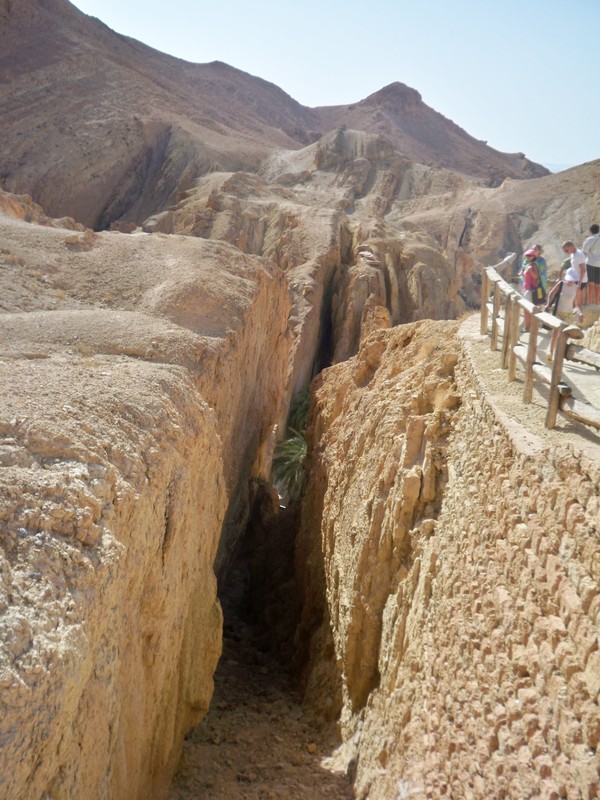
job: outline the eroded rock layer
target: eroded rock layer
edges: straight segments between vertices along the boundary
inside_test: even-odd
[[[309,654],[305,677],[307,699],[340,719],[345,743],[339,755],[355,779],[356,797],[380,800],[396,797],[594,797],[598,791],[600,655],[598,645],[600,543],[598,539],[600,469],[572,446],[548,447],[507,422],[489,401],[452,323],[423,322],[370,334],[354,359],[325,371],[315,391],[310,482],[303,510],[296,569],[304,582],[306,603],[297,643]]]
[[[217,419],[182,368],[144,363],[116,364],[101,359],[95,365],[68,365],[49,360],[2,365],[3,381],[9,373],[27,395],[4,398],[0,435],[3,549],[0,635],[2,642],[2,795],[7,798],[72,797],[147,797],[163,787],[173,771],[183,733],[208,707],[212,691],[212,677],[220,652],[221,617],[212,567],[227,500]]]
[[[163,797],[176,764],[184,734],[206,712],[212,693],[212,677],[221,650],[221,612],[216,596],[215,569],[224,569],[247,514],[247,485],[251,476],[264,476],[286,386],[289,345],[286,329],[290,306],[284,273],[265,259],[244,255],[229,245],[176,236],[98,234],[24,222],[34,211],[25,206],[16,216],[1,215],[0,286],[0,496],[0,667],[3,711],[0,721],[0,796],[17,800],[37,800],[41,797],[140,798]]]

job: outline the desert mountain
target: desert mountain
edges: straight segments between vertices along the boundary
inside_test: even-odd
[[[66,0],[0,0],[0,113],[4,146],[0,158],[0,187],[11,192],[31,194],[53,217],[72,216],[92,227],[102,228],[119,219],[139,222],[175,200],[201,176],[214,171],[255,170],[273,150],[302,148],[341,125],[380,135],[405,158],[470,174],[488,185],[498,185],[505,177],[520,178],[546,174],[547,170],[522,156],[501,154],[474,138],[423,103],[418,92],[396,82],[351,107],[305,108],[276,86],[219,62],[196,65],[165,55],[130,38],[115,33],[99,21],[82,13]]]
[[[423,103],[420,92],[396,81],[354,105],[316,109],[325,131],[343,125],[349,128],[380,134],[391,140],[398,150],[413,160],[421,163],[444,167],[483,178],[488,185],[500,184],[505,177],[526,178],[547,174],[546,169],[527,160],[523,153],[511,154],[500,153],[483,142],[472,137],[457,125]]]

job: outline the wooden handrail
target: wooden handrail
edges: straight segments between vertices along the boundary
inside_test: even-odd
[[[551,314],[540,310],[522,296],[500,275],[495,267],[488,267],[483,269],[481,296],[481,335],[491,335],[491,350],[498,350],[498,336],[502,336],[501,366],[508,371],[508,381],[515,381],[517,360],[523,364],[525,373],[523,396],[523,403],[532,403],[534,383],[536,378],[549,386],[549,397],[545,423],[547,428],[555,427],[558,412],[600,429],[600,412],[594,405],[573,400],[571,388],[563,379],[562,372],[565,359],[588,365],[600,370],[600,355],[570,342],[582,339],[584,335],[578,326],[568,324]],[[538,358],[538,333],[541,325],[558,333],[551,370],[541,364]],[[522,313],[529,315],[529,342],[527,347],[518,340]],[[506,266],[508,259],[496,266]]]

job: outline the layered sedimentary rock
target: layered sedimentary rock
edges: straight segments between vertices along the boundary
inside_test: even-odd
[[[3,712],[0,727],[0,795],[18,800],[43,797],[142,798],[162,796],[175,766],[184,733],[205,713],[212,693],[212,676],[220,653],[221,614],[216,595],[215,568],[224,569],[247,512],[248,478],[264,475],[286,388],[289,343],[286,328],[289,311],[288,286],[281,271],[264,259],[244,255],[229,245],[176,236],[103,234],[37,225],[0,215],[3,312],[0,316],[0,456],[1,528],[0,657]]]
[[[489,265],[499,262],[509,252],[515,252],[520,257],[525,249],[538,242],[543,245],[550,272],[557,274],[564,258],[562,242],[569,239],[580,244],[588,234],[588,228],[597,215],[600,178],[600,159],[556,174],[524,181],[505,180],[499,187],[464,186],[451,193],[407,198],[405,202],[397,202],[385,219],[391,228],[401,225],[411,230],[426,230],[444,248],[451,259],[456,260],[457,278],[466,293],[474,299],[477,293],[468,291],[473,277],[477,280],[477,263]]]
[[[170,366],[106,361],[68,364],[56,357],[33,362],[2,363],[3,382],[17,382],[20,390],[2,398],[0,461],[2,549],[1,637],[2,697],[1,794],[5,798],[74,797],[143,797],[160,795],[174,768],[183,734],[207,709],[212,692],[212,677],[220,652],[221,616],[212,566],[227,504],[222,449],[215,412],[208,407],[184,369]]]
[[[305,588],[305,608],[297,639],[300,653],[309,652],[304,681],[307,699],[340,720],[344,741],[339,756],[355,779],[356,797],[383,800],[393,797],[594,797],[599,790],[598,769],[600,663],[598,645],[600,545],[598,539],[600,472],[597,464],[567,442],[551,447],[502,414],[490,400],[454,323],[421,322],[388,330],[375,330],[365,339],[357,356],[324,372],[315,389],[316,407],[310,432],[310,474],[297,553],[297,570]]]
[[[296,152],[281,151],[266,161],[259,175],[246,172],[213,174],[200,181],[177,205],[144,221],[144,231],[178,233],[228,241],[247,252],[258,253],[276,261],[289,275],[294,311],[289,325],[293,338],[292,389],[305,389],[316,367],[354,355],[361,335],[361,321],[366,303],[386,306],[394,323],[411,321],[422,317],[447,318],[459,316],[466,307],[460,292],[470,278],[457,272],[435,238],[421,232],[388,227],[384,217],[403,197],[424,197],[433,192],[446,193],[466,184],[454,173],[413,164],[382,137],[357,131],[339,130]]]

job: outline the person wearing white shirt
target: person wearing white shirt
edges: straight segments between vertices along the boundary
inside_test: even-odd
[[[575,305],[582,309],[585,302],[585,291],[588,279],[587,272],[586,257],[582,251],[575,247],[572,241],[564,241],[562,247],[564,252],[570,256],[571,266],[578,278],[577,284],[577,293],[575,301]],[[583,323],[583,313],[580,313],[578,322]]]
[[[581,316],[581,309],[575,309],[574,304],[578,286],[579,272],[572,266],[564,267],[570,262],[566,260],[561,271],[561,277],[557,282],[548,295],[548,301],[545,307],[545,311],[549,311],[553,307],[553,314],[569,324],[572,324],[574,314]],[[559,333],[559,329],[554,329],[550,346],[550,351],[547,357],[548,362],[552,362]]]
[[[589,229],[590,235],[584,241],[581,249],[586,257],[586,265],[588,280],[588,303],[595,305],[600,304],[600,226],[597,224],[592,224]]]

